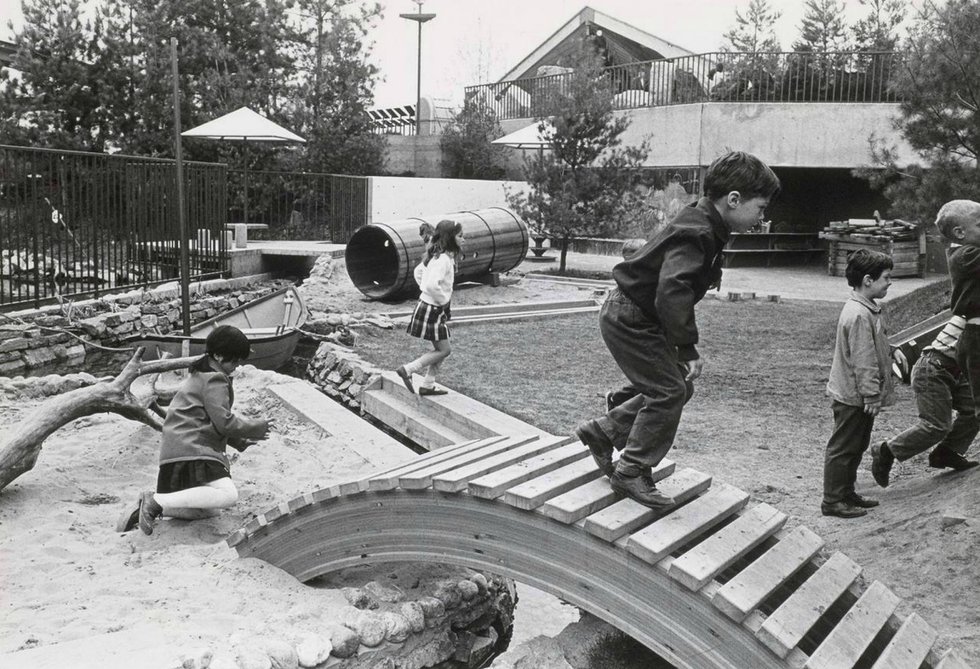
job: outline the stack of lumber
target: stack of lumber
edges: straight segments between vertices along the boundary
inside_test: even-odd
[[[891,276],[923,276],[925,271],[925,237],[922,230],[915,224],[896,219],[891,221],[871,219],[851,219],[844,221],[831,222],[820,234],[820,238],[829,241],[828,258],[828,274],[832,276],[844,276],[847,260],[851,253],[861,248],[883,252],[891,256],[894,264]]]

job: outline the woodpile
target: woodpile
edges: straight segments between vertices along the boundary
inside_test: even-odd
[[[925,276],[926,241],[923,229],[916,224],[896,219],[891,221],[876,219],[850,219],[845,221],[831,222],[819,235],[821,239],[828,240],[828,274],[832,276],[844,276],[848,257],[855,251],[862,248],[883,252],[890,256],[894,263],[892,277],[917,276]]]

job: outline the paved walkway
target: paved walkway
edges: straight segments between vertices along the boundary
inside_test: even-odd
[[[844,277],[828,276],[824,262],[791,267],[744,267],[724,269],[721,292],[754,292],[760,295],[776,294],[785,299],[794,299],[845,302],[850,292]],[[567,268],[585,271],[609,271],[621,258],[617,256],[594,255],[568,252]],[[903,277],[894,279],[888,295],[892,299],[907,294],[921,287],[940,281],[948,281],[947,274],[929,274],[925,277]],[[523,272],[554,271],[558,266],[557,260],[551,263],[525,261],[517,268]]]

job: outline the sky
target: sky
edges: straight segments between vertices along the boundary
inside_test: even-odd
[[[716,51],[722,42],[722,35],[734,25],[736,9],[746,8],[749,0],[426,0],[421,11],[437,15],[422,27],[422,95],[460,103],[465,86],[496,81],[586,5],[696,53]],[[411,0],[381,0],[383,15],[368,35],[374,45],[371,60],[381,72],[375,91],[375,106],[386,107],[414,104],[416,95],[417,49],[417,23],[399,17],[399,13],[416,13],[419,7]],[[803,13],[803,0],[770,0],[770,6],[783,13],[776,25],[777,35],[786,51],[796,38]],[[0,37],[9,38],[8,20],[21,21],[20,0],[0,0]],[[847,16],[852,22],[864,13],[856,0],[846,0]]]

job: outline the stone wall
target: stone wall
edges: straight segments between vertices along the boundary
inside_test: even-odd
[[[322,390],[325,394],[355,411],[360,409],[360,393],[376,378],[382,373],[381,369],[363,360],[353,351],[329,342],[322,342],[307,367],[306,378]]]
[[[168,333],[181,328],[181,300],[176,288],[153,291],[138,292],[12,314],[0,315],[0,376],[11,376],[56,363],[72,366],[84,362],[86,354],[97,349],[87,346],[85,342],[111,348],[121,348],[127,338],[146,333]],[[199,286],[191,295],[190,315],[192,324],[208,319],[292,283],[264,278],[253,282],[218,281]]]

